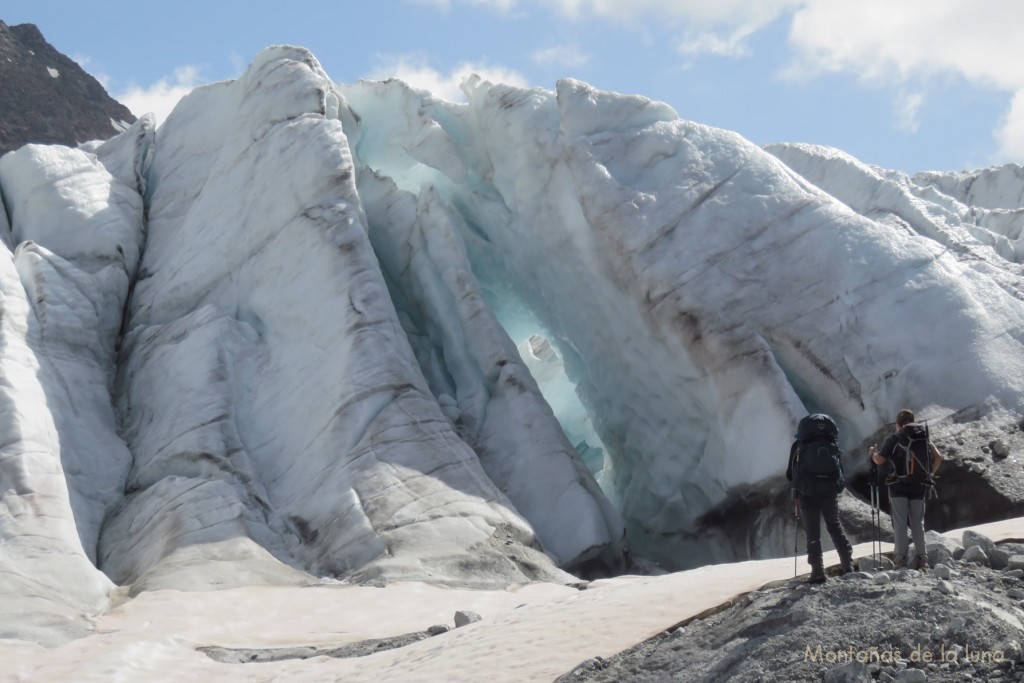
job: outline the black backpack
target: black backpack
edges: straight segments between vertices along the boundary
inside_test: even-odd
[[[893,468],[891,477],[900,482],[927,486],[932,484],[932,470],[933,462],[927,426],[915,423],[903,426],[897,433],[897,443],[893,450],[891,461]]]
[[[793,476],[794,487],[802,496],[819,497],[838,495],[845,487],[845,479],[842,467],[842,452],[838,445],[838,429],[833,419],[826,414],[813,414],[805,417],[798,424]]]

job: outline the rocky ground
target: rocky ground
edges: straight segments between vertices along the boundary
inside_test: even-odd
[[[590,659],[557,680],[561,682],[650,681],[818,681],[835,682],[860,681],[940,682],[965,681],[1024,681],[1024,543],[996,544],[972,532],[965,533],[962,545],[929,533],[929,554],[933,568],[925,571],[881,569],[834,577],[821,586],[806,585],[804,577],[763,587],[707,616],[682,623],[609,659]],[[870,560],[860,566],[871,570]]]

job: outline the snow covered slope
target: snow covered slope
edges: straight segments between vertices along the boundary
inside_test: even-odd
[[[1017,425],[1024,410],[1024,326],[1019,221],[1024,182],[1013,168],[973,174],[906,176],[868,167],[836,151],[795,145],[759,148],[733,133],[682,120],[664,104],[561,80],[554,92],[468,81],[465,104],[448,103],[396,81],[335,85],[307,50],[280,45],[261,52],[241,78],[195,89],[157,131],[146,116],[118,137],[78,148],[28,147],[0,159],[2,258],[2,476],[0,584],[4,614],[38,614],[34,623],[4,618],[4,634],[48,642],[79,633],[111,597],[151,590],[411,579],[481,587],[619,571],[630,553],[676,567],[789,552],[775,505],[740,519],[731,505],[776,499],[794,424],[806,411],[827,410],[839,420],[845,447],[856,449],[907,404],[933,416],[998,413]],[[545,340],[554,347],[543,364],[518,352]]]

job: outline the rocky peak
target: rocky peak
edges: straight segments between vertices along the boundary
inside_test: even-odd
[[[110,97],[100,83],[77,64],[50,45],[35,25],[27,24],[9,26],[0,20],[0,89],[4,95],[0,99],[0,155],[31,142],[73,146],[89,140],[110,138],[136,119],[127,108]]]

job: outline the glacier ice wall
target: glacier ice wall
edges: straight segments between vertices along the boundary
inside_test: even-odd
[[[365,173],[357,182],[370,228],[370,235],[405,332],[434,396],[460,436],[475,452],[488,476],[529,520],[544,547],[562,564],[580,565],[602,557],[608,541],[608,529],[621,529],[621,521],[565,435],[510,338],[487,305],[469,262],[461,235],[466,231],[461,216],[428,184],[417,197],[398,189],[394,182]]]
[[[258,584],[304,584],[326,577],[365,580],[418,579],[474,586],[574,578],[556,567],[616,569],[622,559],[622,524],[565,438],[503,331],[482,304],[452,226],[427,209],[411,226],[432,245],[431,253],[395,291],[427,282],[444,286],[415,304],[431,311],[404,330],[373,247],[342,120],[357,134],[358,122],[311,54],[299,48],[278,47],[264,51],[240,80],[195,90],[157,132],[148,116],[114,139],[71,148],[30,146],[0,159],[0,231],[8,258],[0,258],[0,359],[4,430],[0,462],[2,635],[53,643],[89,628],[85,616],[107,608],[118,584],[130,594],[154,588],[201,589]],[[450,355],[441,374],[456,372],[450,402],[436,392],[412,346],[416,324],[444,328],[432,352]],[[378,222],[374,231],[400,248],[404,216],[394,225]],[[532,437],[517,438],[524,423]]]
[[[120,500],[132,455],[119,436],[109,386],[123,307],[135,272],[142,243],[142,197],[116,179],[90,154],[65,148],[30,145],[0,158],[0,183],[4,197],[4,219],[9,228],[0,258],[0,288],[3,296],[0,317],[0,394],[3,440],[0,449],[0,533],[5,551],[0,555],[0,618],[4,633],[38,633],[38,641],[46,643],[85,628],[78,617],[104,609],[112,582],[95,567],[98,540],[107,511]]]
[[[306,50],[281,45],[261,52],[241,78],[193,90],[159,129],[145,116],[120,136],[74,149],[31,146],[0,158],[0,352],[2,419],[0,523],[0,614],[13,633],[48,643],[87,627],[81,616],[105,608],[114,592],[315,582],[326,577],[362,581],[409,579],[487,585],[620,570],[626,549],[672,567],[787,552],[781,478],[794,424],[808,410],[825,410],[837,416],[848,448],[870,438],[905,405],[940,416],[983,404],[1024,412],[1024,302],[1020,257],[1024,182],[1017,166],[965,174],[903,174],[867,166],[836,150],[803,145],[756,146],[735,134],[681,119],[666,105],[562,80],[554,92],[468,80],[465,104],[447,102],[394,80],[337,86]],[[601,491],[541,391],[562,368],[578,395],[602,450]],[[561,361],[546,363],[519,354],[534,333],[552,341]]]
[[[542,547],[563,567],[590,560],[614,562],[617,518],[577,467],[538,391],[524,388],[529,376],[497,338],[501,331],[479,302],[443,208],[426,202],[424,209],[380,218],[378,244],[393,244],[393,271],[407,274],[393,284],[427,292],[418,305],[439,307],[427,317],[440,328],[422,353],[447,355],[442,372],[426,377],[399,319],[373,246],[342,119],[358,135],[355,119],[313,57],[301,49],[280,47],[264,51],[239,80],[198,89],[182,102],[159,132],[158,150],[147,178],[147,247],[132,297],[117,389],[126,438],[134,454],[127,505],[111,520],[101,563],[123,584],[169,575],[168,564],[190,568],[206,547],[225,563],[234,547],[241,566],[250,566],[255,547],[269,551],[262,559],[296,579],[286,568],[355,579],[429,578],[465,583],[561,576],[536,549]],[[171,542],[151,529],[170,518],[186,528]],[[533,442],[512,437],[530,419],[538,424]],[[462,405],[458,426],[444,413],[448,400]],[[527,474],[548,468],[550,474],[541,483],[525,481]],[[383,189],[377,203],[399,202]],[[188,512],[201,504],[211,512],[197,517]],[[436,384],[455,373],[452,387]]]
[[[556,92],[520,89],[476,81],[466,83],[467,105],[444,103],[395,81],[347,86],[342,89],[356,113],[392,111],[378,121],[385,129],[361,137],[354,148],[359,161],[411,190],[430,184],[461,213],[464,239],[479,279],[508,281],[552,334],[610,455],[612,487],[630,532],[630,546],[674,566],[688,549],[729,542],[702,529],[698,520],[740,492],[780,476],[794,422],[807,410],[828,410],[839,417],[847,445],[868,437],[903,405],[928,406],[940,412],[995,399],[1018,411],[1021,406],[1022,278],[1011,262],[1014,245],[1001,235],[985,235],[989,251],[977,257],[978,230],[923,224],[909,190],[878,210],[852,209],[736,134],[679,119],[667,105],[598,91],[574,80],[561,81]],[[898,206],[918,230],[893,230]]]
[[[765,146],[767,150],[811,182],[858,213],[874,220],[930,238],[948,249],[971,254],[977,266],[998,277],[997,269],[1007,268],[1001,259],[1018,263],[1024,255],[1024,209],[1020,209],[1024,173],[1012,171],[1011,165],[997,173],[993,170],[978,175],[991,181],[969,182],[955,174],[924,173],[911,177],[899,172],[870,167],[838,149],[806,144],[777,144]],[[1020,269],[1009,267],[1019,277]],[[995,260],[990,250],[1002,258]],[[955,177],[959,182],[949,181]]]

